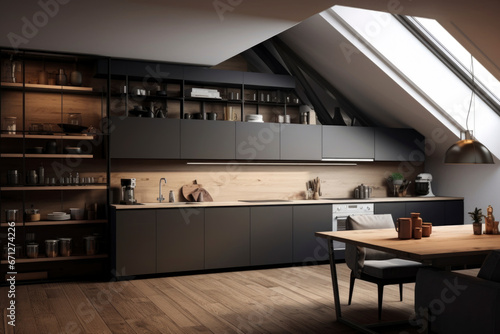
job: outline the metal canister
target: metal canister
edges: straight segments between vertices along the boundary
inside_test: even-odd
[[[8,170],[7,175],[7,184],[10,185],[17,185],[19,182],[19,175],[18,170]]]
[[[47,257],[57,257],[58,253],[58,240],[55,240],[51,239],[49,240],[45,240],[45,253]]]
[[[306,111],[302,111],[304,112],[301,112],[300,116],[301,124],[309,124],[309,113]]]
[[[84,236],[85,246],[85,251],[86,255],[95,255],[97,252],[97,245],[96,241],[97,241],[95,236],[86,236],[85,238]]]

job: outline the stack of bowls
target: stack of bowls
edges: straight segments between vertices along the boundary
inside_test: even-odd
[[[250,115],[246,115],[245,117],[245,121],[248,122],[254,122],[263,123],[263,115],[252,114]]]

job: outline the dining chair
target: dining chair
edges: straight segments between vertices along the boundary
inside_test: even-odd
[[[400,300],[402,302],[403,294],[402,284],[406,283],[415,282],[417,271],[422,265],[418,262],[400,259],[392,254],[373,249],[346,244],[345,253],[345,258],[347,266],[351,269],[349,295],[348,305],[351,305],[353,291],[355,280],[359,279],[377,284],[378,288],[378,319],[381,320],[382,309],[383,291],[385,285],[399,284]],[[346,230],[376,229],[389,228],[394,229],[395,225],[391,214],[374,214],[370,215],[352,215],[348,217],[346,224]],[[395,229],[392,236],[397,237]]]

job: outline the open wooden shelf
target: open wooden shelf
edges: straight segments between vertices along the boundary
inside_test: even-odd
[[[0,134],[0,138],[13,139],[53,139],[76,140],[92,140],[94,139],[94,135],[89,135],[77,134],[73,135],[67,134],[24,134],[26,135],[20,134]]]
[[[33,222],[25,222],[24,224],[21,222],[15,224],[16,227],[27,226],[25,227],[36,226],[43,226],[66,225],[74,225],[97,224],[106,224],[108,221],[104,219],[98,219],[96,220],[66,220],[62,221],[52,220],[44,220]],[[3,227],[9,227],[8,223],[1,223],[0,226]]]
[[[56,186],[8,186],[0,187],[0,191],[16,191],[39,190],[43,191],[48,190],[106,190],[108,186],[104,185],[58,185]]]
[[[64,257],[63,256],[51,257],[40,256],[36,258],[16,258],[15,260],[16,264],[30,263],[43,262],[69,261],[78,260],[101,259],[108,258],[108,254],[98,254],[96,255],[76,255]],[[8,260],[2,260],[0,264],[8,264]]]
[[[25,88],[37,90],[50,91],[55,91],[60,92],[61,90],[69,92],[93,92],[93,88],[91,87],[70,86],[52,85],[33,84],[27,83],[25,84],[21,83],[17,83],[1,82],[2,88],[10,88],[21,89]]]

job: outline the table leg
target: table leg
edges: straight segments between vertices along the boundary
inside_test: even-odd
[[[328,245],[330,265],[332,282],[333,291],[335,307],[336,316],[337,320],[341,319],[341,311],[339,291],[337,274],[335,261],[334,246],[334,241],[332,240],[328,240]]]

